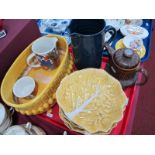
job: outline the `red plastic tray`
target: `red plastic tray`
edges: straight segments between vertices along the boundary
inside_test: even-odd
[[[126,94],[129,100],[125,110],[124,112],[124,116],[123,118],[111,132],[110,134],[113,135],[126,134],[130,134],[130,132],[132,125],[135,109],[137,101],[135,103],[135,99],[139,98],[138,97],[139,87],[137,86],[133,86],[125,89],[124,91]],[[43,114],[35,116],[45,121],[63,129],[71,134],[80,134],[78,133],[73,131],[66,127],[61,119],[60,120],[59,113],[59,108],[57,104],[54,104],[56,105],[52,108],[52,112],[53,116],[54,117],[50,118],[46,115],[48,114]],[[106,65],[108,61],[108,59],[107,58],[103,58],[102,61],[101,68],[105,69]],[[139,73],[138,78],[138,80],[141,80],[141,76]]]

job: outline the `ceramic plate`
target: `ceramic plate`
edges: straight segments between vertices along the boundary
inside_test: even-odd
[[[141,59],[145,56],[146,52],[146,50],[144,46],[142,46],[142,50],[141,51],[137,50],[135,50]],[[123,39],[121,39],[116,43],[115,48],[116,50],[121,48],[125,48],[125,45],[123,43]]]
[[[127,25],[126,25],[122,27],[121,26],[120,30],[123,36],[124,34],[124,36],[131,35],[135,35],[140,38],[142,39],[146,39],[144,38],[148,37],[149,33],[145,28],[139,26]]]
[[[121,19],[107,19],[106,20],[105,19],[106,25],[110,25],[114,27],[117,31],[123,26],[124,26],[125,22],[125,20]]]
[[[143,20],[141,19],[127,19],[125,20],[125,24],[127,24],[137,26],[142,26],[143,22]]]
[[[124,43],[125,47],[130,48],[134,50],[139,49],[137,50],[141,50],[141,49],[143,45],[143,43],[142,39],[141,39],[138,37],[134,35],[129,35],[123,38],[123,45]]]

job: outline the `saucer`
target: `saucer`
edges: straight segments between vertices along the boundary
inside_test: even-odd
[[[142,49],[141,51],[137,50],[135,50],[141,59],[145,56],[146,52],[146,50],[143,44]],[[116,50],[121,48],[125,48],[125,45],[123,43],[123,39],[121,39],[115,44],[115,48]]]
[[[106,25],[110,25],[114,27],[117,31],[123,26],[124,26],[125,22],[125,20],[121,19],[105,19]]]
[[[134,50],[141,50],[144,45],[143,44],[142,38],[141,40],[139,37],[138,37],[134,35],[127,35],[127,36],[123,38],[123,45],[124,43],[125,47],[130,48]]]
[[[131,35],[135,35],[140,38],[142,39],[146,39],[144,38],[148,37],[149,33],[148,30],[142,27],[138,26],[128,25],[126,25],[122,27],[121,26],[120,30],[123,36]]]

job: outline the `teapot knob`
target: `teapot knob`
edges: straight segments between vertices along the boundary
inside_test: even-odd
[[[125,49],[123,55],[128,58],[131,58],[132,57],[134,53],[133,50],[129,49]]]

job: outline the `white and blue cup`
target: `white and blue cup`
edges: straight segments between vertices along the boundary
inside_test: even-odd
[[[45,67],[49,69],[52,69],[56,67],[57,66],[55,62],[56,62],[59,56],[59,53],[56,45],[58,40],[56,37],[49,37],[45,36],[40,38],[35,41],[34,42],[32,45],[32,54],[29,55],[27,59],[27,63],[30,67],[35,68],[41,67]]]

